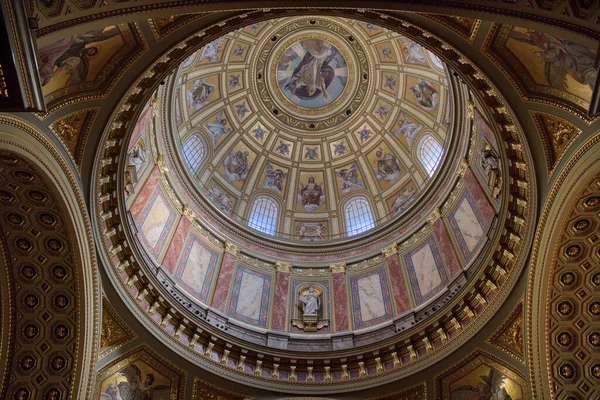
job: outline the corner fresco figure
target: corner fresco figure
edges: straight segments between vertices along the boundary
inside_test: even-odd
[[[450,400],[522,400],[520,399],[513,399],[506,390],[505,383],[506,377],[491,368],[487,376],[481,375],[479,381],[474,385],[467,385],[456,388],[450,394]]]
[[[111,26],[103,29],[91,31],[81,34],[77,34],[40,48],[39,53],[39,72],[42,86],[47,85],[60,71],[65,70],[68,75],[68,79],[65,85],[69,86],[85,82],[87,78],[89,69],[89,58],[99,55],[99,47],[91,44],[104,41],[120,34],[120,29],[116,26]]]
[[[142,380],[142,374],[140,368],[135,364],[131,364],[120,371],[114,384],[109,384],[107,388],[100,396],[100,400],[157,400],[170,398],[170,386],[164,385],[154,385],[155,377],[152,373],[148,373]]]
[[[345,60],[337,48],[327,41],[319,39],[307,39],[296,42],[285,51],[279,61],[277,73],[278,83],[284,95],[291,101],[300,106],[308,108],[318,108],[326,105],[340,96],[346,86],[348,70]]]
[[[539,50],[533,50],[533,56],[545,65],[544,69],[546,78],[551,86],[563,90],[567,89],[567,76],[569,76],[579,83],[588,85],[592,90],[596,79],[596,69],[594,68],[596,59],[596,51],[571,41],[541,32],[529,30],[522,32],[512,30],[509,36],[518,41],[538,47]]]
[[[423,80],[418,83],[410,88],[410,90],[413,95],[415,99],[422,108],[428,111],[433,111],[437,109],[439,102],[439,95],[437,91],[429,81]]]

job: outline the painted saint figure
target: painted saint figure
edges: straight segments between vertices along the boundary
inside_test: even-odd
[[[214,121],[207,123],[204,127],[207,131],[212,140],[213,146],[217,146],[216,145],[218,141],[221,136],[229,134],[233,130],[225,125],[229,122],[223,117],[223,112],[219,112],[216,116]]]
[[[349,192],[354,189],[365,189],[365,184],[358,179],[358,166],[355,162],[350,168],[339,171],[337,175],[343,179],[341,184],[342,194],[345,194]]]
[[[303,316],[310,315],[317,315],[319,311],[320,305],[320,300],[318,295],[314,288],[310,287],[307,293],[299,295],[299,299],[302,303]]]
[[[410,90],[418,104],[426,110],[429,111],[434,111],[437,107],[439,103],[439,95],[437,91],[429,81],[423,80],[418,83],[410,88]]]
[[[207,82],[203,79],[195,81],[190,89],[186,90],[186,95],[187,101],[190,107],[195,110],[199,110],[207,104],[215,90],[215,86]]]
[[[301,183],[302,187],[299,192],[298,199],[299,203],[303,206],[306,211],[312,211],[318,208],[325,200],[325,196],[324,192],[322,188],[322,184],[315,183],[314,177],[308,177],[308,183],[304,184]]]
[[[231,182],[244,181],[246,178],[250,169],[248,158],[249,152],[247,151],[243,152],[234,150],[226,157],[223,163],[225,167],[224,173],[226,178]]]
[[[409,117],[403,112],[401,114],[401,118],[398,122],[398,128],[392,131],[393,134],[398,137],[403,136],[407,139],[408,146],[412,145],[412,144],[416,135],[423,127],[423,125],[415,123],[410,121]]]

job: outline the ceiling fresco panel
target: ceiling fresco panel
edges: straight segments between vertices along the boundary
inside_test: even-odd
[[[585,119],[590,103],[598,68],[597,62],[598,42],[581,36],[574,40],[568,39],[523,27],[497,24],[488,38],[485,51],[509,76],[525,99],[563,106],[577,113]]]

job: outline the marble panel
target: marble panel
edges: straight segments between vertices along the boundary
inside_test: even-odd
[[[174,274],[187,237],[191,226],[189,219],[185,218],[181,218],[174,234],[161,266],[164,272],[170,275]]]
[[[408,310],[411,307],[406,285],[406,280],[403,269],[401,268],[400,259],[398,254],[394,254],[386,258],[386,259],[391,285],[392,293],[395,301],[396,309],[396,314],[401,314]]]
[[[348,300],[346,278],[345,273],[342,272],[333,274],[333,293],[334,323],[336,332],[349,330]]]
[[[216,308],[222,311],[225,311],[226,302],[228,295],[234,267],[236,259],[236,256],[226,252],[223,257],[220,269],[217,275],[217,281],[212,301],[212,305]]]
[[[393,312],[390,293],[386,271],[384,265],[379,268],[350,277],[350,282],[352,297],[352,304],[354,324],[355,328],[362,328],[380,323],[392,317]]]
[[[457,199],[457,205],[448,216],[448,220],[451,231],[458,243],[459,247],[466,262],[470,261],[485,241],[485,233],[487,232],[488,224],[477,204],[470,191],[466,188],[462,198]]]
[[[467,187],[472,197],[480,210],[484,220],[489,224],[493,220],[495,213],[493,206],[490,203],[473,172],[469,167],[466,171],[464,179]]]
[[[275,288],[275,299],[278,300],[274,302],[272,316],[271,328],[275,330],[285,330],[287,317],[286,310],[286,306],[288,302],[288,298],[289,280],[290,274],[286,272],[277,272]]]
[[[194,234],[190,234],[184,246],[175,276],[175,281],[185,290],[206,304],[215,274],[216,267],[219,263],[220,253],[206,244]]]
[[[137,220],[139,217],[146,204],[156,188],[161,177],[160,169],[156,166],[155,166],[148,177],[146,181],[138,192],[138,194],[135,200],[130,209],[134,220]]]
[[[232,292],[229,303],[228,312],[231,316],[244,322],[262,327],[266,327],[267,323],[267,317],[269,312],[271,288],[271,275],[252,270],[241,265],[238,265],[235,272]]]
[[[441,290],[448,281],[447,273],[445,268],[436,242],[433,236],[430,236],[421,244],[403,256],[410,281],[411,287],[416,304],[418,305],[428,300]]]
[[[170,206],[165,197],[161,192],[160,187],[157,186],[149,198],[136,223],[140,230],[142,238],[148,248],[153,256],[157,257],[160,253],[166,243],[166,239],[172,228],[176,219],[177,214]]]
[[[456,254],[456,250],[452,244],[450,237],[442,220],[440,219],[433,225],[433,230],[442,258],[450,279],[457,275],[461,272],[461,267],[458,255]]]

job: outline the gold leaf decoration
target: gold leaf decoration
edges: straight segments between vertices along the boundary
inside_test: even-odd
[[[103,303],[101,325],[100,350],[99,358],[102,357],[135,338],[135,336],[131,330],[119,316],[109,302],[107,298],[103,296]]]
[[[490,343],[518,359],[519,361],[524,362],[523,322],[523,304],[521,301],[510,314],[503,324],[493,334],[489,339]]]
[[[541,136],[541,140],[543,144],[549,172],[552,172],[564,153],[570,145],[582,131],[578,127],[562,118],[550,114],[535,112],[533,115],[536,125]]]

